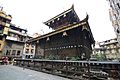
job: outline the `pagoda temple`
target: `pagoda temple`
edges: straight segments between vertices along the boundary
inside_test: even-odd
[[[89,59],[92,52],[92,45],[95,42],[89,25],[88,20],[89,16],[87,15],[85,19],[81,20],[79,18],[74,9],[74,6],[71,7],[71,8],[52,18],[45,22],[43,23],[53,29],[54,31],[51,32],[40,36],[36,38],[31,39],[27,42],[31,42],[36,44],[36,51],[35,53],[36,57],[48,58],[53,59],[62,59],[62,60],[74,58],[79,58],[81,60]]]

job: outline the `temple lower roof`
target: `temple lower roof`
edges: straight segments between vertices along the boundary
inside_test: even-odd
[[[71,5],[73,6],[69,9],[54,17],[43,23],[46,25],[52,28],[53,29],[57,29],[64,26],[74,23],[78,23],[80,20],[74,9],[74,5]]]
[[[31,38],[33,39],[28,40],[28,42],[32,42],[35,41],[45,38],[47,39],[49,37],[55,35],[59,33],[64,32],[71,29],[76,28],[83,25],[87,25],[88,24],[87,20],[87,16],[86,18],[78,23],[67,26],[65,26],[56,30],[51,32],[44,35],[42,35],[36,38]],[[89,30],[91,34],[92,38],[93,37],[91,31],[92,30]],[[88,29],[90,29],[89,27]]]

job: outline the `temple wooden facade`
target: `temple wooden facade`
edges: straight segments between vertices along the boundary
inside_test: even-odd
[[[94,40],[88,21],[88,14],[85,19],[80,21],[80,20],[76,13],[74,9],[74,6],[71,7],[71,8],[58,15],[51,19],[45,22],[44,23],[53,29],[55,30],[47,34],[39,36],[40,37],[34,38],[28,41],[29,42],[36,43],[36,57],[41,57],[53,59],[60,59],[73,58],[85,59],[89,59],[90,57],[91,52],[92,54],[92,49],[91,45],[94,44]]]

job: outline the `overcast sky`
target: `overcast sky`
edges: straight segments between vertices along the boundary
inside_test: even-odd
[[[27,29],[29,34],[33,34],[33,33],[37,32],[41,34],[43,34],[44,33],[40,30],[43,30],[45,34],[52,30],[50,29],[45,25],[42,23],[44,22],[55,16],[68,9],[74,4],[74,6],[75,10],[78,15],[80,19],[81,20],[85,18],[87,12],[89,15],[89,23],[94,37],[96,41],[102,41],[114,38],[116,37],[113,29],[112,24],[109,19],[109,13],[108,8],[109,10],[109,5],[107,1],[105,0],[0,0],[0,6],[2,6],[5,8],[3,9],[7,14],[11,14],[13,18],[12,21],[13,24],[17,24],[16,25],[21,27],[22,28]]]

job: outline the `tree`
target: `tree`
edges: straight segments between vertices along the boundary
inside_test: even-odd
[[[106,55],[102,53],[98,53],[97,52],[96,57],[98,61],[102,61],[106,60]]]

